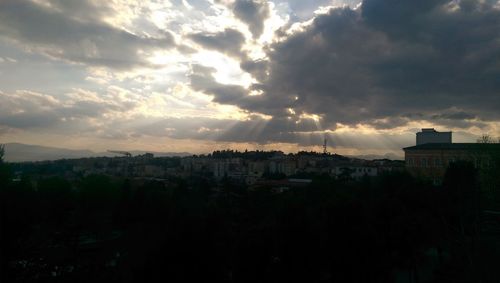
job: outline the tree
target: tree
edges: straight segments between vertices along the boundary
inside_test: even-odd
[[[457,261],[457,268],[465,270],[474,270],[472,268],[478,259],[476,251],[478,247],[477,245],[480,238],[481,210],[479,196],[480,198],[478,172],[472,163],[467,161],[459,161],[450,164],[445,174],[443,182],[443,188],[447,196],[447,201],[442,203],[444,214],[443,220],[449,231],[452,238],[451,253],[457,255],[462,255],[456,257]]]
[[[100,175],[91,175],[84,178],[79,185],[78,205],[77,216],[85,229],[95,232],[96,236],[99,237],[109,231],[113,216],[116,210],[120,195],[119,188],[108,176]]]
[[[477,141],[477,143],[483,144],[477,154],[479,156],[480,162],[479,170],[481,183],[482,197],[486,209],[498,209],[500,206],[500,176],[498,173],[500,169],[500,151],[492,148],[490,144],[496,143],[496,142],[500,143],[500,138],[496,140],[488,134],[483,134]]]
[[[11,173],[9,165],[4,163],[4,155],[5,151],[4,146],[3,144],[0,144],[0,189],[4,187],[9,181],[11,177]]]
[[[4,156],[5,152],[5,149],[3,144],[0,144],[0,163],[4,162],[3,161]]]
[[[495,143],[494,138],[488,134],[484,134],[479,138],[477,139],[477,143],[487,144],[494,143]]]
[[[58,177],[52,177],[39,180],[37,189],[38,193],[38,200],[41,205],[41,209],[40,214],[49,221],[54,223],[61,224],[68,216],[73,208],[72,188],[70,183],[65,179]]]

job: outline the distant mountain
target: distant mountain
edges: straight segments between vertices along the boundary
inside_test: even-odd
[[[89,150],[74,150],[59,148],[42,146],[22,144],[18,143],[6,143],[5,146],[5,160],[8,162],[40,161],[45,160],[54,160],[66,158],[77,158],[95,156],[96,153]]]
[[[118,156],[120,155],[107,152],[96,152],[89,150],[76,150],[52,147],[14,143],[7,143],[5,146],[5,160],[8,162],[18,162],[37,161],[80,158],[106,156],[110,157],[114,156]],[[192,154],[184,152],[180,153],[162,152],[138,151],[129,151],[134,156],[146,153],[152,153],[156,157],[179,156],[188,156]]]
[[[371,154],[363,155],[349,156],[349,157],[362,159],[367,160],[383,159],[396,160],[403,160],[404,158],[405,157],[401,156],[391,153],[386,153],[388,154],[381,155]]]

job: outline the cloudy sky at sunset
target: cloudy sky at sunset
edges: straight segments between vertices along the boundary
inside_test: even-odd
[[[414,133],[424,126],[453,131],[455,142],[473,142],[481,133],[500,136],[500,1],[492,0],[309,0],[108,0],[0,0],[0,143],[13,142],[99,151],[110,149],[203,152],[226,148],[243,149],[319,150],[326,135],[331,151],[343,154],[402,154],[401,147],[414,145]]]

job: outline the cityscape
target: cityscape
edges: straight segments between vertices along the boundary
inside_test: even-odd
[[[452,132],[439,132],[433,129],[424,129],[416,134],[416,145],[404,148],[405,160],[376,159],[368,160],[329,153],[325,143],[323,152],[302,152],[286,154],[280,151],[245,151],[223,150],[204,155],[156,157],[151,153],[133,155],[126,151],[109,151],[115,157],[95,157],[29,162],[1,163],[2,206],[4,237],[15,237],[18,245],[1,248],[10,257],[4,264],[3,276],[13,282],[115,280],[128,282],[133,275],[139,281],[165,279],[177,282],[214,280],[245,282],[256,280],[315,280],[326,281],[349,278],[362,281],[370,279],[363,274],[353,275],[343,269],[355,264],[379,280],[394,282],[433,282],[461,274],[457,269],[468,267],[468,280],[476,280],[475,268],[463,260],[477,252],[486,257],[478,260],[486,278],[494,279],[497,274],[494,268],[498,254],[489,249],[498,241],[500,233],[499,219],[500,197],[499,191],[500,145],[485,135],[475,143],[452,143]],[[351,237],[362,231],[372,233],[356,241],[353,247]],[[403,264],[408,250],[421,259]],[[362,264],[352,249],[372,259]],[[335,218],[332,228],[330,222],[316,218],[326,216]],[[482,236],[482,247],[470,246]],[[309,241],[320,235],[325,238],[314,244]],[[385,244],[372,242],[376,234]],[[386,209],[396,210],[396,214],[386,215]],[[379,230],[387,224],[393,232]],[[358,233],[342,229],[361,229]],[[148,244],[143,237],[153,237]],[[4,156],[5,148],[1,147],[0,156]],[[456,239],[458,245],[450,243],[450,239]],[[410,241],[393,246],[397,241]],[[338,253],[329,254],[330,248]],[[187,275],[192,269],[198,272]],[[330,212],[321,209],[335,209]]]
[[[311,183],[311,179],[298,177],[324,175],[336,179],[358,180],[367,177],[375,177],[390,172],[408,172],[417,177],[429,180],[437,184],[441,182],[449,164],[458,161],[468,161],[473,163],[476,168],[488,167],[499,150],[500,145],[492,140],[486,142],[479,140],[475,143],[452,143],[452,132],[439,132],[434,129],[424,129],[416,134],[416,145],[403,148],[405,155],[404,160],[376,159],[369,160],[338,155],[327,152],[327,140],[325,139],[323,152],[304,151],[286,154],[281,151],[239,151],[229,150],[215,151],[209,154],[180,156],[155,157],[153,153],[138,154],[134,156],[130,152],[109,150],[108,153],[117,156],[66,159],[21,163],[14,165],[16,181],[27,171],[45,168],[39,178],[55,175],[71,180],[98,174],[127,178],[163,181],[168,182],[169,178],[188,179],[194,177],[212,179],[217,182],[224,180],[251,187],[272,185],[275,180],[284,179],[288,185]]]

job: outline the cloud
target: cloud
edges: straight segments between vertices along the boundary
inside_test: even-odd
[[[9,133],[13,132],[14,131],[10,128],[5,126],[0,126],[0,137]]]
[[[267,120],[257,116],[250,116],[249,119],[240,121],[229,119],[219,119],[203,117],[187,117],[177,118],[173,117],[151,120],[146,120],[138,124],[125,130],[129,123],[118,123],[114,128],[122,128],[133,136],[139,136],[143,135],[181,139],[208,140],[213,140],[221,142],[247,142],[264,144],[271,142],[295,142],[296,139],[292,140],[288,139],[296,134],[291,133],[300,130],[312,130],[316,128],[309,123],[297,124],[293,121],[287,120]]]
[[[193,90],[202,92],[209,95],[213,95],[214,97],[213,101],[218,103],[225,104],[230,104],[232,105],[241,103],[240,100],[246,99],[247,95],[247,91],[243,87],[239,85],[232,85],[222,84],[215,81],[212,74],[217,71],[213,68],[207,67],[199,65],[192,65],[192,73],[190,76],[190,84]]]
[[[29,130],[56,131],[72,133],[77,133],[83,131],[93,130],[96,122],[104,125],[112,116],[112,114],[123,115],[132,110],[139,104],[130,100],[124,99],[118,94],[109,89],[107,94],[98,94],[77,89],[72,92],[62,96],[56,96],[30,91],[17,91],[13,93],[4,93],[0,92],[0,126],[21,130]]]
[[[255,78],[259,81],[263,81],[266,78],[268,70],[268,66],[267,61],[263,60],[259,60],[255,61],[251,60],[243,60],[240,64],[240,68],[245,71],[249,73]]]
[[[240,31],[233,29],[228,28],[223,31],[216,33],[197,33],[189,35],[188,38],[199,44],[206,49],[215,50],[237,58],[244,56],[241,49],[245,41],[245,37]]]
[[[254,38],[258,38],[262,34],[264,30],[264,22],[270,15],[270,10],[267,1],[257,0],[236,0],[233,6],[233,11],[235,16],[247,24]]]
[[[137,35],[110,25],[100,20],[106,9],[89,4],[95,2],[83,1],[50,1],[48,6],[25,0],[5,0],[0,3],[0,36],[11,40],[28,49],[37,51],[53,58],[94,66],[101,66],[118,69],[125,69],[137,66],[152,66],[146,59],[148,53],[156,49],[164,49],[172,47],[175,43],[171,34],[163,31],[163,37],[157,38]]]
[[[383,128],[392,128],[401,126],[413,120],[404,118],[413,113],[419,113],[427,120],[448,124],[454,118],[474,118],[495,121],[500,121],[500,100],[498,96],[500,89],[500,44],[497,37],[500,32],[500,10],[484,1],[474,1],[465,8],[462,2],[456,7],[450,7],[457,1],[418,1],[366,0],[360,8],[355,10],[348,7],[331,9],[327,14],[319,15],[302,30],[296,31],[285,39],[269,47],[267,62],[243,62],[242,68],[259,76],[262,80],[252,88],[264,91],[259,103],[250,103],[244,98],[233,102],[241,108],[250,111],[281,117],[288,115],[285,110],[291,108],[298,114],[306,113],[319,115],[325,129],[339,123],[347,125],[367,124],[377,128],[381,126],[381,120],[385,120]],[[455,114],[447,117],[442,111],[456,109],[471,116]],[[463,128],[471,123],[462,123]],[[443,114],[440,120],[435,118]]]
[[[433,115],[432,118],[439,118],[451,120],[471,120],[476,118],[476,116],[472,114],[464,112],[465,111],[459,111],[455,112],[451,112]]]
[[[68,17],[82,21],[100,21],[108,15],[112,13],[113,10],[109,2],[105,1],[79,0],[46,0],[37,2],[40,3],[51,9],[64,14]]]
[[[358,7],[355,0],[343,1],[326,0],[275,2],[243,0],[188,1],[189,6],[180,1],[135,3],[118,1],[70,0],[0,0],[0,48],[4,53],[0,64],[5,93],[0,93],[0,131],[49,132],[78,135],[84,133],[110,139],[135,140],[145,136],[222,142],[250,142],[258,144],[293,143],[304,146],[321,144],[326,133],[334,144],[342,147],[397,148],[413,143],[414,136],[408,132],[423,125],[476,133],[484,129],[496,130],[500,122],[500,40],[500,11],[495,1],[407,0],[366,0]],[[275,12],[283,21],[278,36],[269,36]],[[322,13],[312,13],[321,5],[338,5],[338,8],[321,8]],[[282,14],[289,6],[292,16]],[[239,21],[247,25],[254,38],[245,29]],[[133,10],[117,10],[124,5]],[[177,48],[178,52],[169,52],[169,48]],[[17,63],[9,63],[8,58],[13,58]],[[171,35],[167,28],[178,33]],[[15,91],[27,88],[34,91]],[[182,90],[175,87],[182,83]]]
[[[56,123],[59,119],[58,115],[53,112],[52,110],[60,105],[60,101],[51,96],[33,92],[23,91],[11,94],[0,93],[2,103],[0,106],[0,125],[12,128],[21,128],[25,129],[30,128],[40,128],[49,127]]]
[[[254,38],[259,38],[264,31],[264,27],[265,21],[269,18],[271,14],[269,4],[266,0],[237,0],[233,1],[227,0],[215,0],[216,3],[220,3],[224,4],[231,9],[236,18],[237,18],[247,25]]]
[[[288,8],[292,23],[293,22],[297,22],[304,21],[308,20],[314,16],[314,12],[318,10],[319,7],[337,6],[341,6],[348,5],[354,7],[358,5],[362,0],[310,0],[306,1],[300,0],[276,0],[277,4]]]
[[[231,143],[243,143],[263,146],[269,144],[295,144],[299,147],[321,146],[327,137],[329,147],[333,147],[334,151],[345,149],[360,148],[367,150],[378,150],[399,149],[414,142],[414,134],[408,132],[391,134],[385,133],[378,133],[342,132],[338,133],[334,132],[323,133],[314,131],[315,125],[308,120],[301,126],[290,120],[274,119],[269,120],[256,116],[252,116],[248,120],[238,121],[227,119],[200,118],[192,117],[159,119],[155,121],[145,121],[132,127],[126,120],[113,126],[121,133],[127,132],[129,136],[138,138],[143,137],[168,138],[182,140],[215,141],[222,144]]]

